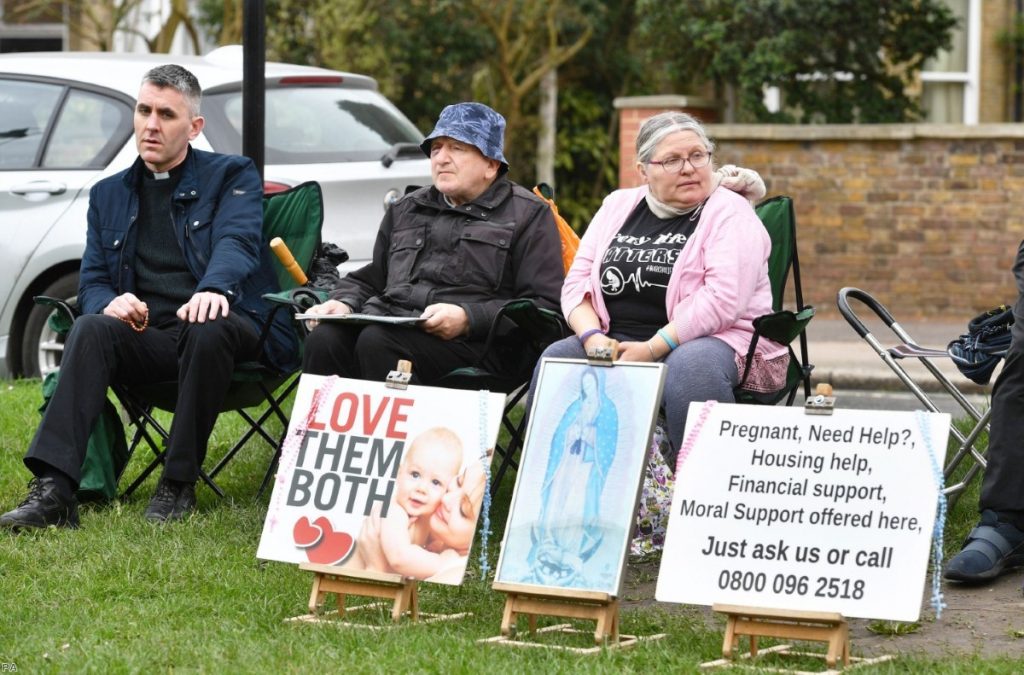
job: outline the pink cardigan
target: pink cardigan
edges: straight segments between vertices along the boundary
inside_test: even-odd
[[[713,336],[730,345],[738,355],[745,356],[753,335],[752,320],[758,316],[772,312],[772,298],[767,266],[771,245],[767,232],[748,202],[738,194],[721,187],[714,190],[702,209],[696,229],[675,263],[666,294],[666,310],[681,343],[703,336]],[[566,318],[588,296],[601,322],[606,331],[610,320],[601,291],[600,276],[601,261],[614,235],[634,208],[647,193],[647,186],[618,190],[607,196],[581,240],[579,249],[562,288],[561,305]],[[762,338],[755,349],[762,359],[769,360],[787,353],[786,347]]]

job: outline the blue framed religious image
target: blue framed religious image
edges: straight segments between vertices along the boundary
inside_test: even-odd
[[[494,582],[542,586],[550,588],[588,590],[618,595],[642,479],[665,376],[665,365],[654,363],[617,363],[611,366],[593,365],[582,359],[544,359],[541,365],[503,543]]]

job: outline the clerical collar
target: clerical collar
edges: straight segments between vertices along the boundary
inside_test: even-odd
[[[161,172],[153,172],[146,168],[145,171],[145,176],[150,179],[160,181],[179,178],[182,172],[184,163],[181,163],[167,171]]]

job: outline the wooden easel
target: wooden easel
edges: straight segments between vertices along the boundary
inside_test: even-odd
[[[393,623],[398,623],[403,616],[408,614],[412,622],[416,622],[419,618],[417,583],[415,579],[404,578],[400,575],[374,572],[369,570],[361,570],[357,572],[346,572],[334,566],[310,563],[303,563],[299,565],[300,570],[313,572],[314,576],[309,602],[309,614],[292,618],[296,621],[320,621],[326,618],[323,608],[327,594],[332,593],[337,596],[337,610],[334,616],[338,619],[344,618],[346,613],[346,595],[367,596],[392,600],[391,618]],[[369,604],[350,608],[354,610],[368,608]]]
[[[501,628],[501,635],[483,639],[477,642],[522,647],[539,647],[583,653],[598,653],[602,647],[617,648],[627,648],[642,640],[660,639],[664,634],[641,638],[631,635],[620,635],[619,630],[619,602],[617,597],[601,592],[551,588],[539,588],[534,586],[499,582],[495,582],[491,588],[507,594]],[[571,628],[569,624],[560,624],[537,629],[537,616],[553,616],[597,621],[593,634],[595,647],[587,648],[569,647],[515,639],[517,634],[517,619],[520,614],[527,615],[529,636],[533,637],[540,633],[560,632],[565,633],[580,633],[585,632]]]
[[[835,674],[852,667],[880,663],[893,659],[892,654],[868,659],[850,656],[849,630],[847,621],[840,613],[793,610],[783,610],[724,604],[714,604],[712,610],[727,615],[727,620],[722,649],[723,658],[701,664],[701,668],[708,668],[737,665],[739,638],[746,635],[749,639],[749,652],[742,656],[752,660],[763,654],[778,654],[788,656],[805,656],[823,658],[828,668],[824,673]],[[797,651],[793,651],[789,645],[778,645],[759,651],[758,637],[769,637],[807,641],[825,642],[829,645],[826,654]],[[760,665],[749,664],[761,670],[773,670],[777,672],[804,672],[781,669],[767,669]]]
[[[712,610],[728,615],[722,649],[723,659],[732,660],[741,636],[749,636],[750,658],[758,656],[758,637],[788,638],[798,640],[828,642],[828,650],[824,659],[829,668],[834,668],[841,658],[844,667],[850,663],[848,624],[840,613],[791,610],[778,610],[744,606],[715,604]]]

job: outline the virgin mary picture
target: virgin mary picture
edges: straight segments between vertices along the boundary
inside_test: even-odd
[[[629,365],[610,367],[591,366],[584,361],[545,359],[535,396],[497,580],[564,588],[606,589],[617,584],[638,487],[661,385],[661,366],[633,367]]]

